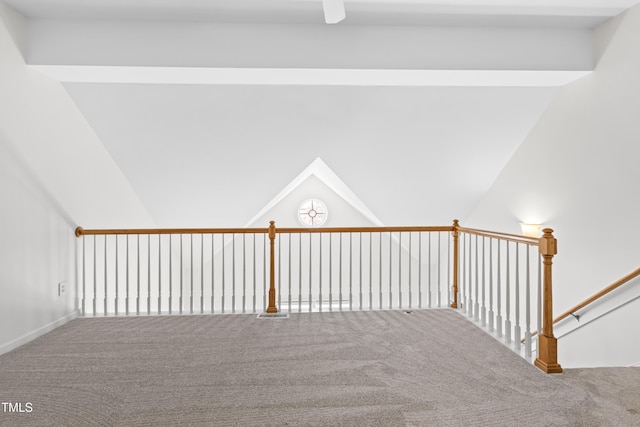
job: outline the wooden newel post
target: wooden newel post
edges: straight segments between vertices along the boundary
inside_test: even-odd
[[[459,234],[458,230],[459,222],[456,218],[453,222],[453,228],[452,232],[453,240],[453,291],[453,301],[451,304],[451,308],[458,308],[458,277],[459,267],[458,263],[459,257],[459,246],[458,238]]]
[[[275,280],[275,244],[276,232],[275,221],[270,221],[269,231],[270,247],[270,286],[269,288],[267,313],[277,313],[278,311],[275,301],[276,301]]]
[[[542,330],[538,337],[538,356],[535,361],[536,366],[546,373],[561,373],[562,369],[557,360],[557,340],[553,334],[553,313],[552,290],[552,262],[553,256],[557,254],[557,241],[552,234],[553,230],[549,228],[545,228],[542,235],[539,240],[539,251],[543,258],[543,279]]]

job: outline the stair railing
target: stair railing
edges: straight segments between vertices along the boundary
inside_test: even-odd
[[[521,326],[524,322],[525,351],[530,357],[531,319],[538,322],[538,353],[534,364],[547,373],[562,372],[557,360],[557,342],[553,334],[552,309],[552,260],[556,252],[556,242],[551,229],[545,229],[540,239],[461,227],[456,219],[452,226],[398,227],[277,228],[272,220],[268,228],[88,230],[77,227],[76,236],[81,238],[78,249],[79,307],[82,315],[129,315],[227,313],[287,312],[348,310],[413,309],[440,307],[455,307],[511,344],[512,333],[517,346],[520,342]],[[536,249],[540,256],[530,257],[530,248]],[[531,284],[538,278],[538,291],[533,290]],[[522,246],[526,247],[526,260],[521,256]],[[522,299],[521,280],[526,282]],[[537,310],[530,310],[537,303]]]
[[[621,286],[629,282],[633,279],[640,276],[640,267],[632,272],[626,275],[600,291],[591,296],[553,319],[553,323],[556,324],[570,315],[579,317],[576,313],[581,310],[610,293]]]
[[[454,220],[454,250],[459,261],[456,266],[459,284],[453,283],[458,288],[457,297],[453,305],[482,327],[519,353],[523,350],[525,358],[532,358],[532,337],[538,334],[537,356],[534,363],[543,371],[549,373],[560,373],[562,369],[557,360],[557,340],[553,335],[552,294],[552,261],[557,252],[557,242],[551,229],[544,229],[541,238],[535,238],[505,233],[462,227]]]

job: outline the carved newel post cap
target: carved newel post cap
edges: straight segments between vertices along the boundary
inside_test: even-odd
[[[543,234],[539,240],[539,251],[541,255],[546,256],[552,256],[557,254],[557,241],[552,234],[554,230],[550,228],[546,228],[542,230]]]

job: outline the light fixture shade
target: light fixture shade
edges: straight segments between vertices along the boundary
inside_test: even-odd
[[[323,6],[325,18],[325,22],[328,24],[334,24],[339,22],[343,20],[346,16],[344,4],[344,0],[323,0]]]
[[[528,237],[533,237],[537,238],[540,237],[541,224],[538,224],[520,223],[522,234]]]

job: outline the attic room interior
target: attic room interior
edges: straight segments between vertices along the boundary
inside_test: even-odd
[[[503,425],[507,419],[531,425],[638,425],[640,346],[633,338],[639,322],[638,199],[640,137],[640,6],[638,0],[135,0],[0,0],[0,231],[0,425],[143,425],[148,422],[163,425],[460,425]]]

